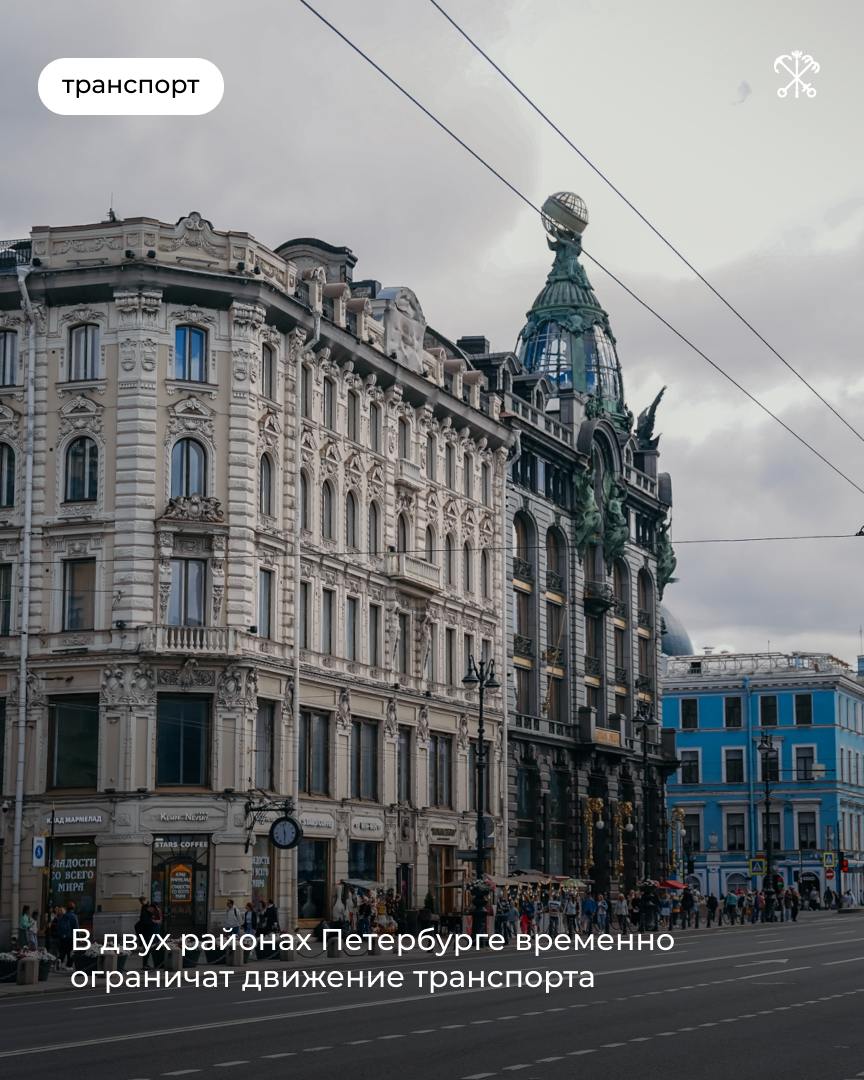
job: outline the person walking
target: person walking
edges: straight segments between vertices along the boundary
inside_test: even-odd
[[[706,926],[709,927],[713,926],[718,913],[718,909],[719,905],[717,897],[711,892],[706,901]],[[718,919],[717,926],[721,925]]]
[[[33,951],[37,951],[39,947],[38,937],[39,933],[39,914],[38,910],[34,909],[31,914],[30,919],[30,925],[27,932],[27,947]]]
[[[683,930],[685,928],[690,929],[694,908],[694,897],[690,887],[684,889],[681,898],[681,926]]]
[[[60,961],[67,968],[72,968],[72,961],[74,937],[74,932],[79,926],[74,902],[69,901],[66,906],[66,910],[58,921],[58,934],[60,942]]]
[[[29,905],[24,905],[18,922],[18,945],[22,948],[27,948],[31,921]]]
[[[734,925],[737,919],[739,899],[733,891],[729,890],[726,894],[725,901],[725,913],[730,925]]]
[[[629,906],[626,894],[620,893],[614,903],[614,912],[616,919],[619,932],[624,933],[628,932],[629,928],[629,919],[630,913]]]
[[[243,915],[243,930],[244,934],[254,934],[257,929],[258,921],[258,917],[251,902],[247,902]]]
[[[790,914],[792,922],[797,922],[797,919],[800,907],[800,898],[797,890],[792,889],[791,899]]]
[[[597,901],[589,893],[584,899],[582,903],[582,928],[585,933],[591,933],[594,927],[597,910]]]
[[[566,897],[563,909],[567,931],[571,935],[575,934],[576,928],[576,922],[578,914],[578,905],[574,895],[571,891]]]

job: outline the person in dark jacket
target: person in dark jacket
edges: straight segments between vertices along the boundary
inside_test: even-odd
[[[66,906],[66,910],[58,921],[58,934],[60,945],[60,962],[68,968],[72,968],[72,962],[74,935],[74,931],[79,928],[79,924],[74,902],[70,901]]]

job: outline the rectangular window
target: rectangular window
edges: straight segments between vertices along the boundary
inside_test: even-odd
[[[12,618],[12,564],[5,563],[0,565],[0,636],[9,636],[11,632]]]
[[[638,642],[639,673],[644,676],[652,677],[652,658],[653,642],[648,638],[639,635]]]
[[[323,386],[323,421],[325,426],[332,430],[335,430],[335,385],[331,379],[325,378]]]
[[[256,718],[255,735],[255,786],[259,789],[269,791],[274,790],[275,708],[275,703],[271,701],[259,701]]]
[[[797,816],[797,822],[798,834],[797,845],[800,850],[816,850],[818,847],[816,821],[816,813],[815,812],[799,812]]]
[[[745,822],[745,817],[744,813],[736,813],[726,813],[726,850],[731,851],[742,851],[746,850]]]
[[[74,559],[64,561],[63,631],[90,630],[94,629],[96,559]]]
[[[355,597],[349,596],[346,601],[346,658],[355,662],[358,658],[358,626],[359,600]]]
[[[681,761],[680,772],[682,784],[697,784],[700,782],[699,773],[699,755],[697,750],[682,750],[680,754]]]
[[[586,615],[585,619],[586,641],[586,656],[596,659],[602,659],[602,620],[596,616]]]
[[[334,594],[333,590],[323,589],[322,594],[320,651],[324,654],[333,655],[333,632]]]
[[[809,781],[814,779],[815,751],[814,747],[808,746],[797,746],[795,749],[795,772],[796,780],[803,781]]]
[[[406,612],[400,612],[398,616],[398,624],[399,634],[397,656],[397,671],[401,674],[410,674],[411,646],[411,632],[410,615]]]
[[[546,713],[548,720],[559,723],[567,723],[566,698],[564,691],[564,680],[557,676],[549,675],[547,685]]]
[[[275,401],[275,387],[276,381],[275,374],[276,366],[274,350],[265,343],[262,347],[261,364],[261,391],[264,396]]]
[[[269,570],[259,569],[258,602],[258,636],[269,638],[273,637],[272,628],[272,605],[273,583],[273,572]]]
[[[352,723],[351,744],[351,798],[376,801],[378,797],[378,724],[373,721],[355,719]]]
[[[699,703],[697,698],[686,698],[681,700],[681,728],[685,730],[698,728],[698,707]]]
[[[742,728],[742,699],[739,697],[728,697],[724,699],[724,720],[726,728]]]
[[[354,442],[359,442],[359,415],[360,411],[359,400],[359,395],[354,391],[349,391],[347,401],[348,405],[347,412],[347,430],[348,438]]]
[[[532,671],[521,667],[516,667],[515,672],[516,694],[516,710],[518,714],[528,715],[532,714]]]
[[[762,695],[759,700],[760,702],[760,722],[761,726],[776,726],[778,722],[778,698],[774,695]]]
[[[616,682],[622,682],[626,681],[627,656],[626,643],[626,630],[616,626],[614,629],[614,662],[616,670]]]
[[[203,787],[207,785],[209,773],[208,765],[210,737],[210,698],[187,695],[169,695],[159,694],[157,701],[157,754],[156,787],[175,786]]]
[[[447,685],[452,686],[456,684],[456,638],[454,629],[448,627],[445,632],[445,658],[446,670],[445,675]]]
[[[811,725],[813,721],[812,706],[812,694],[795,694],[795,721],[796,725]]]
[[[49,750],[48,787],[62,789],[97,789],[99,726],[99,695],[75,695],[67,697],[49,699]]]
[[[206,336],[205,332],[197,328],[189,326],[177,326],[175,333],[175,377],[179,380],[202,382],[206,382]]]
[[[478,744],[477,740],[473,740],[469,743],[468,754],[468,802],[467,809],[472,812],[477,812],[477,752]],[[484,814],[490,812],[491,799],[490,792],[489,744],[487,740],[486,747],[483,786],[484,790],[483,809]]]
[[[300,605],[299,618],[299,647],[302,649],[308,649],[310,640],[309,627],[309,582],[302,581],[300,587],[300,594],[299,601]]]
[[[0,792],[5,791],[4,782],[5,756],[6,732],[6,697],[0,698]]]
[[[426,644],[426,654],[424,668],[424,674],[427,682],[438,682],[438,623],[429,623],[428,626],[429,635]]]
[[[13,331],[0,331],[0,385],[7,386],[15,385],[17,381],[17,333]]]
[[[452,739],[448,736],[433,733],[430,737],[428,754],[429,770],[429,806],[447,808],[452,807]]]
[[[310,369],[304,364],[301,370],[301,390],[300,394],[301,402],[301,413],[302,417],[307,419],[311,417],[312,385],[312,377]]]
[[[470,660],[474,654],[474,638],[472,634],[465,633],[463,636],[463,675],[469,671]]]
[[[99,353],[99,326],[92,324],[87,324],[72,328],[70,335],[70,350],[69,381],[91,380],[97,378]]]
[[[370,415],[369,419],[370,431],[370,449],[377,454],[381,452],[382,431],[381,424],[381,409],[376,403],[370,404]]]
[[[780,812],[770,812],[770,818],[766,819],[764,812],[761,816],[762,840],[762,847],[767,850],[768,842],[768,836],[766,828],[766,821],[770,826],[770,837],[772,849],[775,852],[781,849],[781,835]]]
[[[193,559],[172,559],[168,609],[168,624],[172,626],[203,626],[205,621],[206,560]]]
[[[702,850],[701,836],[701,821],[699,813],[688,813],[684,815],[683,826],[683,844],[686,850],[691,853],[695,853]]]
[[[399,803],[411,804],[412,787],[411,783],[412,763],[412,733],[409,727],[400,726],[398,730],[397,765],[397,782],[398,790],[397,795]]]
[[[305,794],[324,795],[329,794],[329,715],[325,713],[301,710],[300,715],[298,746],[298,789]]]
[[[725,781],[728,784],[744,783],[744,753],[743,749],[724,749]]]
[[[380,667],[381,651],[380,641],[381,633],[381,609],[379,605],[373,604],[369,604],[369,665],[373,667]]]
[[[430,434],[427,437],[425,459],[426,475],[428,480],[436,481],[436,470],[437,444],[435,436]]]
[[[381,877],[381,866],[380,859],[382,846],[380,842],[351,840],[349,844],[348,861],[348,876],[352,879],[364,881],[379,881]]]

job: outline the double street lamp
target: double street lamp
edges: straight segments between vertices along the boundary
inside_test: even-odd
[[[649,800],[648,773],[649,733],[656,730],[660,725],[654,716],[652,706],[646,702],[640,702],[633,728],[640,732],[642,744],[642,865],[642,881],[650,878],[649,841]]]
[[[765,806],[763,824],[763,830],[765,841],[766,861],[765,874],[763,880],[763,889],[765,893],[766,915],[769,920],[773,917],[773,911],[775,895],[775,886],[773,868],[773,833],[771,819],[771,781],[776,776],[779,780],[777,749],[774,745],[773,734],[764,733],[757,746],[757,750],[761,756]]]
[[[483,883],[484,864],[486,856],[485,799],[486,749],[484,719],[485,692],[499,690],[501,685],[496,677],[494,659],[482,659],[476,663],[473,655],[469,655],[467,671],[462,681],[467,690],[478,690],[478,724],[477,747],[475,758],[476,782],[476,846],[475,850],[476,880],[473,890],[473,930],[475,938],[485,933],[487,887]]]

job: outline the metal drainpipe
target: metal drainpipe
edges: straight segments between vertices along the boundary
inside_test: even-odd
[[[36,320],[26,286],[26,278],[33,267],[20,267],[17,272],[22,306],[28,325],[28,356],[27,365],[24,518],[21,561],[19,569],[21,600],[19,639],[19,677],[17,711],[17,745],[11,898],[12,937],[17,941],[17,920],[20,904],[24,787],[26,761],[27,669],[29,650],[30,578],[31,574],[34,434],[35,404]]]
[[[748,832],[749,836],[748,850],[751,860],[757,851],[761,850],[759,839],[759,817],[755,801],[755,775],[756,767],[759,756],[754,747],[752,708],[752,691],[749,677],[745,676],[742,683],[745,694],[745,701],[747,717],[747,756],[749,812]],[[721,837],[722,835],[722,820],[721,822]]]
[[[294,590],[294,634],[293,677],[294,683],[292,721],[292,756],[291,765],[294,775],[288,779],[288,790],[295,782],[299,775],[297,758],[299,750],[300,696],[300,642],[299,624],[301,587],[300,520],[301,490],[302,411],[303,357],[317,345],[320,339],[321,315],[317,311],[314,315],[314,327],[311,341],[300,345],[297,351],[295,378],[295,444],[294,448],[295,466],[295,475],[294,479],[295,495]],[[299,800],[299,789],[296,793]]]
[[[509,477],[512,466],[521,455],[521,443],[517,441],[514,457],[505,461],[502,489],[501,531],[503,616],[502,621],[502,670],[505,674],[502,687],[502,754],[501,775],[503,843],[505,864],[503,870],[504,878],[509,877],[510,866],[509,833],[509,796],[508,785],[509,763],[509,739],[508,726],[511,668],[508,662],[508,639],[510,619],[511,587],[509,575],[508,513]]]

